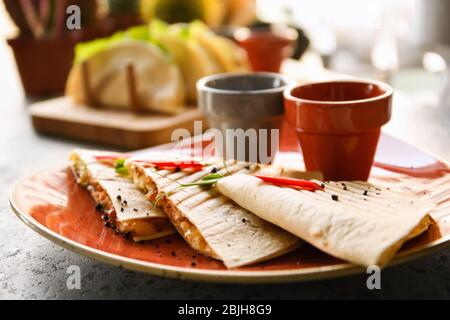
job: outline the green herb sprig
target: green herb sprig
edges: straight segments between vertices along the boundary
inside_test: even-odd
[[[222,174],[217,173],[213,173],[203,177],[202,179],[196,182],[192,183],[185,184],[181,184],[181,187],[200,186],[210,186],[216,184],[220,179],[224,177]]]
[[[125,164],[126,159],[117,159],[114,166],[116,173],[123,175],[128,175],[128,170]]]

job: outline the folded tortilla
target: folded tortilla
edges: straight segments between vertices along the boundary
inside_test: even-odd
[[[259,218],[218,193],[215,188],[198,186],[182,187],[181,185],[195,182],[212,172],[217,172],[224,175],[238,173],[248,173],[257,170],[258,166],[227,161],[226,166],[223,161],[206,166],[199,172],[191,173],[162,170],[144,166],[141,162],[130,160],[127,165],[135,183],[139,188],[147,193],[147,197],[156,204],[161,206],[168,217],[189,245],[198,252],[207,256],[223,261],[226,267],[234,268],[270,259],[286,253],[297,247],[301,243],[298,238],[283,230]]]
[[[246,52],[234,42],[224,37],[218,36],[213,32],[202,22],[197,21],[192,23],[190,29],[192,38],[193,38],[204,48],[208,51],[211,58],[216,64],[220,66],[223,72],[247,72],[251,70]]]
[[[128,177],[118,174],[113,167],[95,159],[94,156],[111,155],[111,152],[92,151],[76,149],[70,154],[71,168],[77,178],[77,182],[88,190],[97,204],[97,209],[102,212],[105,224],[112,227],[118,232],[137,241],[141,241],[154,239],[175,233],[176,232],[167,217],[160,208],[155,207],[145,199],[144,195],[132,182]]]
[[[137,41],[124,40],[94,54],[83,61],[75,63],[68,77],[66,89],[66,94],[71,97],[77,103],[88,105],[93,103],[97,106],[115,109],[132,109],[131,100],[129,89],[130,83],[127,73],[127,67],[131,65],[134,67],[135,92],[139,108],[146,111],[155,111],[172,114],[176,114],[184,110],[185,100],[185,90],[180,70],[160,48],[149,43]],[[87,67],[87,75],[83,73],[83,62]],[[89,92],[86,91],[89,86]]]
[[[388,189],[361,182],[334,182],[324,183],[324,191],[311,192],[307,191],[300,191],[267,183],[253,176],[241,174],[223,178],[217,183],[217,187],[220,192],[259,217],[276,225],[298,236],[312,245],[333,256],[364,266],[374,265],[385,266],[400,248],[404,242],[418,235],[427,229],[430,223],[428,213],[435,208],[435,204],[415,197],[394,192]]]
[[[168,32],[154,38],[165,48],[168,50],[180,69],[184,82],[187,100],[191,102],[195,102],[197,98],[197,93],[196,84],[198,80],[205,76],[222,72],[222,70],[209,55],[208,51],[204,49],[201,45],[194,41],[188,41],[180,37],[178,33],[170,33]]]

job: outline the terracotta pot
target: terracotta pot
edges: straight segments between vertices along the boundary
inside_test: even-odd
[[[240,46],[246,50],[253,71],[272,72],[279,72],[282,63],[284,59],[291,57],[294,52],[295,45],[299,35],[295,29],[282,27],[274,27],[272,28],[256,28],[254,29],[242,28],[236,31],[235,37]]]
[[[74,52],[75,40],[68,37],[53,39],[44,39],[38,40],[30,38],[17,38],[8,40],[8,43],[12,48],[25,92],[28,96],[39,96],[62,93],[64,90],[66,80],[74,59]]]
[[[10,39],[7,41],[13,51],[25,93],[29,96],[41,96],[59,94],[64,92],[66,80],[72,66],[74,58],[74,48],[76,43],[110,35],[113,31],[112,27],[107,24],[103,23],[81,29],[81,31],[74,31],[57,38],[33,39],[35,38],[21,37]]]
[[[302,150],[306,168],[311,171],[322,171],[325,180],[346,180],[350,181],[359,180],[366,181],[369,176],[380,134],[381,127],[389,121],[391,114],[392,88],[386,84],[374,81],[354,80],[322,82],[302,85],[285,91],[285,108],[287,121],[296,128],[298,137]]]

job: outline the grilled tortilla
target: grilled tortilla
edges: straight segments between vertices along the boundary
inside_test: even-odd
[[[106,152],[82,150],[75,150],[70,154],[71,168],[79,184],[87,189],[97,204],[97,209],[102,212],[105,224],[112,227],[118,232],[137,241],[149,240],[172,234],[176,232],[170,222],[162,211],[147,201],[141,191],[135,187],[131,180],[127,177],[116,173],[115,169],[111,166],[96,160],[95,156],[110,155],[110,152]]]
[[[336,182],[324,183],[324,191],[311,192],[307,191],[300,191],[285,187],[281,187],[266,183],[255,177],[248,175],[234,175],[219,180],[217,187],[220,192],[251,212],[264,219],[300,237],[314,246],[331,255],[363,266],[374,265],[384,266],[396,253],[405,241],[420,234],[427,229],[430,223],[428,213],[434,209],[435,204],[412,196],[398,193],[363,182]]]
[[[217,172],[224,175],[241,172],[246,173],[255,171],[258,166],[243,163],[227,162],[226,168],[223,162],[207,166],[197,173],[176,172],[146,167],[140,162],[129,160],[127,165],[136,185],[147,194],[148,199],[160,205],[178,231],[192,248],[202,254],[223,261],[226,267],[234,268],[270,259],[279,256],[292,250],[300,244],[300,240],[289,233],[259,218],[218,193],[215,188],[195,186],[187,187],[180,187],[184,184],[195,182],[212,172]]]

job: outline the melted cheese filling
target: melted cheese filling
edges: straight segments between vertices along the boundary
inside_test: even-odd
[[[219,258],[205,240],[198,229],[193,225],[167,197],[163,197],[157,205],[161,205],[163,207],[164,211],[178,231],[193,249],[203,254],[215,258]],[[132,164],[129,169],[132,175],[135,185],[140,189],[146,193],[146,198],[153,202],[158,194],[156,186],[150,178],[146,176],[144,170],[140,167]]]
[[[72,159],[73,163],[73,170],[77,178],[77,182],[88,190],[96,203],[101,205],[105,214],[107,214],[109,221],[117,231],[123,234],[132,236],[133,240],[138,241],[150,240],[173,233],[173,228],[170,222],[165,218],[153,218],[135,219],[123,221],[119,221],[111,199],[104,188],[91,176],[87,167],[77,156]]]

